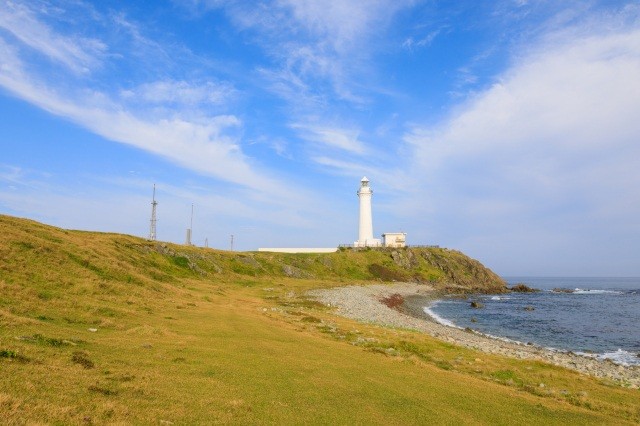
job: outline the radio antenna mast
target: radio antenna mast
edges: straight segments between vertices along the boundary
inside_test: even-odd
[[[153,189],[152,210],[150,223],[150,227],[149,240],[154,241],[155,241],[157,237],[156,230],[156,221],[157,223],[156,214],[156,207],[158,203],[155,199],[155,195],[156,189],[155,184],[153,185]]]
[[[191,239],[192,235],[193,219],[194,204],[192,202],[191,216],[190,223],[190,227],[191,228],[187,229],[186,240],[186,245],[192,245]]]

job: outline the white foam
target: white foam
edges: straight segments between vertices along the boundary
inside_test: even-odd
[[[442,325],[462,330],[464,329],[451,321],[443,318],[430,309],[435,306],[435,304],[429,307],[423,307],[423,311],[428,315],[433,318],[436,322]],[[481,332],[473,329],[473,332],[479,335],[493,339],[515,344],[521,345],[525,345],[524,343],[511,339],[486,333]]]
[[[610,360],[615,363],[625,366],[636,365],[640,365],[640,358],[636,354],[620,349],[616,350],[618,351],[613,352],[609,352],[601,354],[596,357],[601,360]]]
[[[492,296],[491,295],[490,300],[498,301],[505,300],[510,300],[511,298],[512,297],[504,296]]]
[[[618,291],[611,290],[591,289],[583,289],[577,288],[571,293],[574,294],[622,294],[622,292]]]
[[[443,318],[431,310],[431,307],[423,307],[423,311],[432,318],[438,323],[446,326],[455,328],[462,329],[462,328],[456,325],[451,321],[444,318]]]

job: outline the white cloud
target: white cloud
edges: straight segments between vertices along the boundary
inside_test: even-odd
[[[113,103],[103,93],[87,93],[83,96],[72,97],[58,94],[44,84],[31,81],[24,71],[20,73],[0,72],[0,85],[11,91],[17,96],[52,113],[73,121],[110,140],[127,144],[158,154],[202,173],[242,185],[259,183],[276,190],[277,184],[266,179],[258,179],[258,175],[252,170],[233,138],[225,134],[226,130],[240,125],[239,119],[231,115],[210,117],[207,123],[190,122],[179,118],[158,118],[154,120],[147,120],[136,117],[134,113],[121,109],[120,105]]]
[[[481,152],[489,148],[510,149],[525,147],[539,149],[541,145],[550,148],[584,149],[610,147],[614,144],[628,145],[637,127],[634,113],[640,103],[640,81],[635,77],[640,70],[640,30],[577,40],[551,48],[547,46],[544,51],[525,58],[501,78],[499,82],[467,103],[447,124],[437,137],[447,141],[447,151],[457,154]]]
[[[448,233],[470,244],[517,246],[518,241],[532,252],[557,256],[559,247],[589,243],[599,247],[610,246],[624,228],[638,236],[637,217],[640,211],[637,189],[640,185],[640,121],[637,114],[640,109],[640,32],[637,25],[621,24],[619,19],[605,19],[596,28],[592,21],[587,28],[576,28],[548,35],[534,48],[528,49],[492,87],[474,96],[454,111],[449,119],[436,128],[416,128],[406,136],[406,141],[415,147],[414,172],[424,180],[423,204],[436,205],[435,212],[456,211],[446,226],[457,227],[456,231],[441,229],[442,236]],[[542,237],[554,232],[561,237],[562,243]]]

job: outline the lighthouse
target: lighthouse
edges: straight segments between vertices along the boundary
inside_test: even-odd
[[[359,231],[358,240],[354,244],[355,247],[377,247],[381,245],[381,241],[373,237],[372,213],[371,200],[373,191],[369,185],[369,181],[365,176],[361,180],[361,184],[357,193],[359,200]]]

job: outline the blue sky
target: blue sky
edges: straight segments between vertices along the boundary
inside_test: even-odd
[[[0,0],[0,212],[67,228],[148,235],[152,186],[157,184],[158,239],[182,243],[194,203],[193,242],[226,249],[233,233],[237,250],[251,250],[264,246],[328,247],[357,240],[357,186],[365,174],[374,190],[374,233],[406,231],[410,244],[435,244],[464,251],[503,275],[640,276],[640,8],[637,1],[552,1],[538,0],[455,1],[403,0],[143,1]]]

